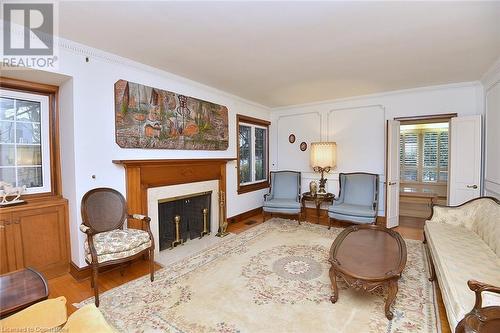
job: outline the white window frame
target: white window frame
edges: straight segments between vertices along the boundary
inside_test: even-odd
[[[237,126],[243,126],[250,127],[251,142],[250,143],[250,154],[252,158],[251,160],[252,162],[250,175],[252,180],[249,182],[240,182],[240,186],[250,185],[268,181],[268,163],[269,154],[268,150],[269,142],[267,142],[268,138],[268,132],[269,128],[265,126],[258,125],[245,122],[241,121]],[[264,170],[264,175],[266,175],[264,179],[258,180],[255,179],[256,156],[255,155],[255,143],[256,141],[255,130],[257,128],[265,130],[265,140],[266,140],[264,149],[265,151],[265,163],[263,164]],[[239,146],[239,140],[238,143]]]
[[[10,90],[0,89],[0,97],[6,98],[26,100],[40,103],[40,116],[41,136],[40,140],[42,165],[41,163],[42,171],[42,182],[43,186],[39,187],[33,187],[27,188],[24,194],[33,194],[51,192],[51,165],[50,142],[49,108],[49,96],[41,95],[34,93],[30,93]],[[14,168],[23,167],[23,165],[17,165],[17,149],[15,149],[15,164]],[[6,166],[0,165],[0,168],[11,168],[11,166]],[[5,143],[0,143],[0,145],[12,145]],[[14,146],[17,147],[18,143],[14,141]],[[17,125],[17,119],[13,122]],[[16,173],[16,183],[17,181],[17,171]],[[21,144],[24,145],[31,145],[29,144]],[[17,140],[15,135],[15,140]]]

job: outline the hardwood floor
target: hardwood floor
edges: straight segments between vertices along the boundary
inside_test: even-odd
[[[65,296],[67,300],[68,315],[77,309],[71,304],[80,302],[88,298],[93,296],[93,290],[91,289],[89,280],[77,281],[69,273],[60,277],[49,280],[49,298]],[[100,274],[99,284],[101,293],[142,276],[149,274],[149,267],[147,261],[140,260],[133,263],[127,268],[122,276],[119,269],[106,272]],[[402,217],[400,220],[400,226],[395,229],[405,238],[419,240],[423,240],[423,229],[424,219]],[[258,214],[236,223],[231,223],[228,227],[228,231],[234,233],[239,233],[249,229],[263,222],[262,214]],[[439,313],[441,324],[442,333],[451,333],[440,292],[437,292],[437,300]],[[312,223],[318,222],[316,216],[308,211],[307,220]],[[323,225],[328,225],[328,220],[323,210],[319,223]],[[351,224],[337,221],[333,223],[335,227],[345,227]],[[157,264],[157,269],[162,268]]]

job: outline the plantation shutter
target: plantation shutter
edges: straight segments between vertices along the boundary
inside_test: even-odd
[[[448,179],[448,147],[449,135],[448,131],[444,131],[439,133],[439,166],[438,164],[439,170],[438,181],[442,181],[446,182]]]
[[[438,140],[439,132],[423,132],[423,162],[422,177],[422,181],[427,182],[433,182],[437,181],[438,147]]]
[[[448,130],[424,129],[417,129],[415,130],[408,130],[401,133],[400,140],[400,149],[401,177],[401,182],[446,182],[448,178]]]
[[[401,135],[400,153],[401,159],[401,177],[402,181],[418,181],[418,170],[419,152],[418,137],[418,133],[414,132],[408,132]]]

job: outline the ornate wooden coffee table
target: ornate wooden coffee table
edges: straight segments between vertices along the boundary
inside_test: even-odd
[[[337,278],[344,280],[348,286],[357,290],[372,291],[378,288],[388,288],[388,294],[385,304],[385,315],[390,320],[394,317],[390,308],[396,296],[398,289],[398,281],[405,266],[407,258],[406,244],[399,234],[389,229],[374,225],[356,225],[347,228],[340,233],[332,244],[330,252],[330,276],[333,292],[331,298],[332,304],[338,300]]]

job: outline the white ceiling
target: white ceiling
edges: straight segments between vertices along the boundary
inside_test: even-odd
[[[477,80],[500,55],[500,2],[254,2],[61,2],[59,8],[60,36],[129,58],[194,80],[271,107],[305,103],[379,92],[455,82]]]

